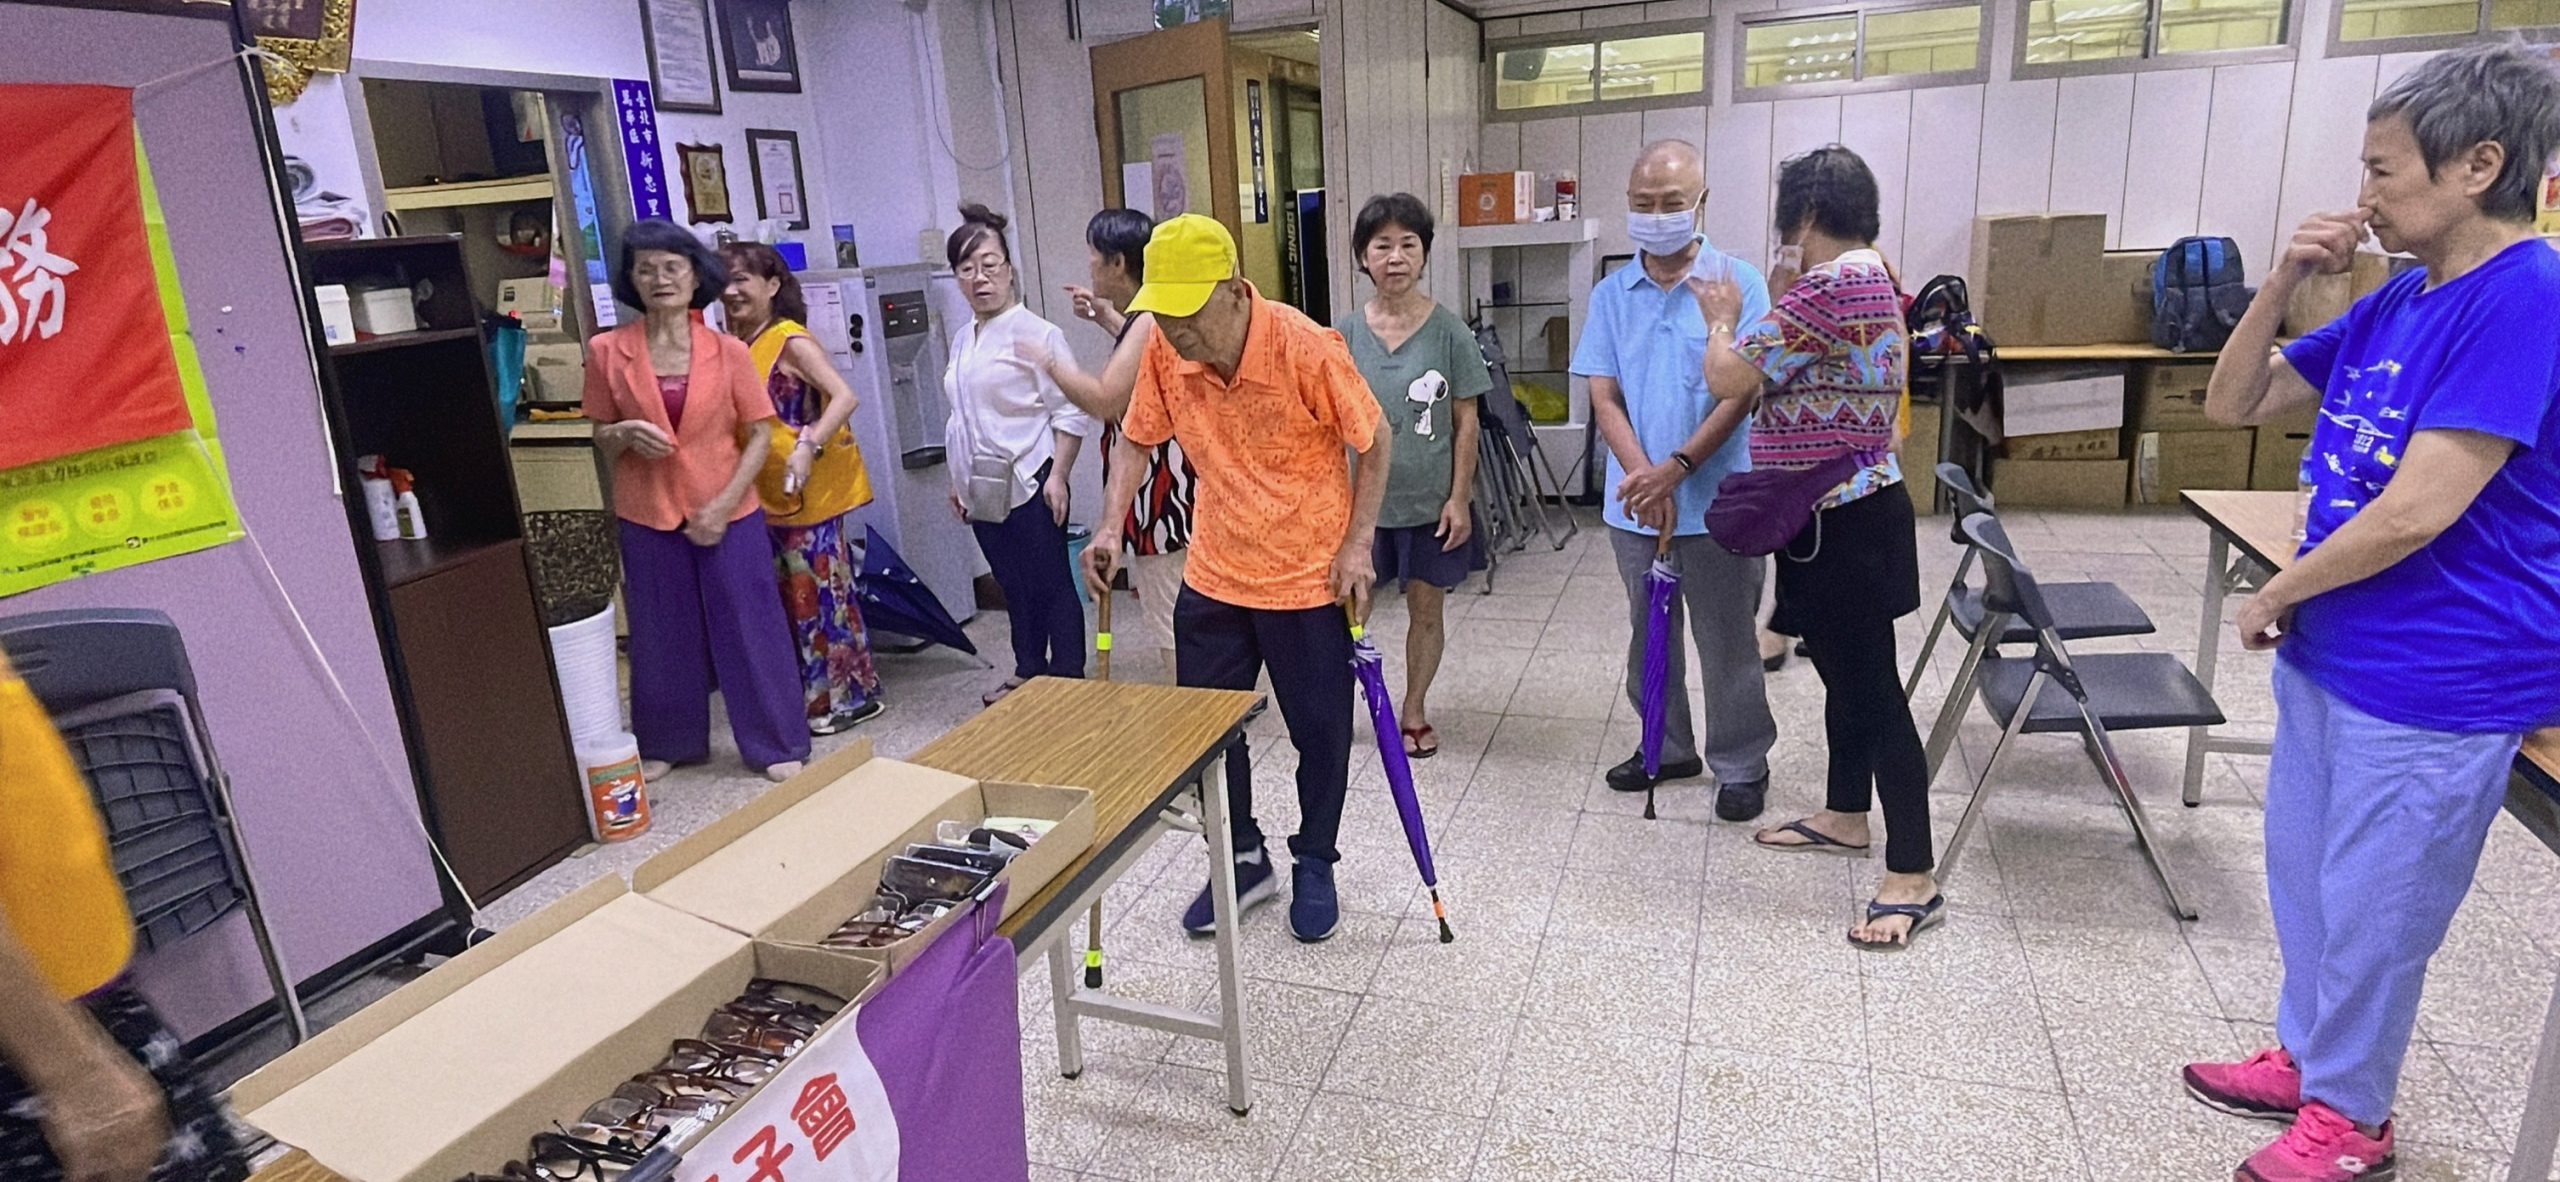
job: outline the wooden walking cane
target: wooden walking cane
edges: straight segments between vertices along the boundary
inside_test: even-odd
[[[1109,681],[1113,643],[1112,624],[1113,594],[1107,586],[1097,591],[1097,615],[1096,650],[1099,681]],[[1088,916],[1088,946],[1085,957],[1084,986],[1090,989],[1100,989],[1103,983],[1102,910],[1098,900]]]

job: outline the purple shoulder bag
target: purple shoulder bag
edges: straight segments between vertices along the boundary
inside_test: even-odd
[[[1867,462],[1858,452],[1848,452],[1802,470],[1758,468],[1729,475],[1722,482],[1704,518],[1709,534],[1723,548],[1736,556],[1755,557],[1776,553],[1787,546],[1812,519],[1816,505],[1828,492],[1856,474]]]

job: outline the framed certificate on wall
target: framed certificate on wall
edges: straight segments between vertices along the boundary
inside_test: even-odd
[[[713,46],[708,0],[639,0],[656,104],[660,110],[717,114],[722,110]]]

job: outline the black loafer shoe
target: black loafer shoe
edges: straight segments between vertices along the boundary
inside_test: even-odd
[[[1750,782],[1719,785],[1715,808],[1716,815],[1722,820],[1730,822],[1747,822],[1758,818],[1764,810],[1768,781],[1764,778]]]
[[[1619,792],[1642,792],[1661,783],[1702,776],[1705,769],[1701,759],[1665,762],[1660,765],[1658,777],[1649,778],[1645,775],[1643,757],[1639,754],[1611,768],[1606,774],[1606,781],[1609,787]]]

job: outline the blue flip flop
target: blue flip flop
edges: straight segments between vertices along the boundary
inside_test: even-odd
[[[1886,917],[1900,916],[1912,919],[1912,925],[1900,941],[1861,941],[1852,933],[1848,942],[1861,950],[1875,952],[1898,952],[1909,948],[1921,933],[1944,920],[1944,896],[1941,892],[1922,904],[1889,904],[1872,900],[1866,907],[1867,921],[1871,923]]]
[[[1849,857],[1866,857],[1871,849],[1868,845],[1846,843],[1815,830],[1802,819],[1779,827],[1777,832],[1793,833],[1805,839],[1801,842],[1785,843],[1761,840],[1756,834],[1752,843],[1759,848],[1781,852],[1814,852]]]

